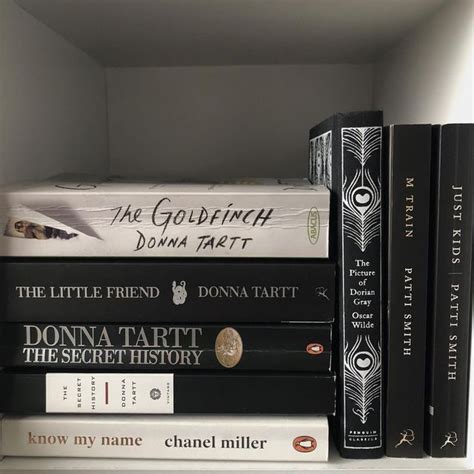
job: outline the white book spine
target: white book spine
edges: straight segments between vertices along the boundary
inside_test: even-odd
[[[106,257],[110,256],[157,257],[280,257],[323,258],[328,257],[329,191],[322,187],[300,184],[296,185],[260,186],[257,193],[252,186],[223,188],[208,186],[131,186],[123,191],[119,184],[93,188],[52,189],[46,185],[37,189],[22,188],[0,195],[0,256]]]
[[[326,417],[238,416],[181,416],[157,415],[144,417],[127,415],[121,416],[79,416],[47,415],[45,416],[17,417],[6,416],[2,420],[2,435],[0,455],[8,456],[68,457],[203,460],[266,461],[306,461],[313,462],[328,461],[328,425]]]

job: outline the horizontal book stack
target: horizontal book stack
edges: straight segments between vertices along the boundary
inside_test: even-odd
[[[335,411],[332,329],[335,312],[335,265],[328,261],[329,190],[302,180],[252,180],[237,184],[181,184],[83,180],[76,182],[60,178],[53,181],[21,185],[5,189],[0,196],[1,254],[0,294],[3,307],[0,346],[1,384],[0,411],[4,413],[2,454],[10,455],[204,459],[322,461],[328,458],[328,417]]]

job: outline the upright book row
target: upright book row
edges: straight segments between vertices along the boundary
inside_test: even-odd
[[[461,457],[467,455],[467,411],[472,284],[474,141],[473,124],[429,125],[394,125],[382,128],[382,114],[375,112],[336,115],[310,130],[310,176],[314,183],[327,185],[332,191],[332,235],[338,238],[332,249],[338,268],[338,314],[336,319],[339,323],[338,408],[338,440],[340,451],[347,456],[370,457],[382,454],[384,444],[386,455],[398,457],[421,457],[424,449],[430,455],[440,457]]]
[[[0,364],[6,368],[0,378],[4,390],[0,396],[0,410],[9,414],[3,421],[3,453],[9,455],[62,456],[298,461],[326,461],[328,454],[328,416],[335,413],[335,377],[332,366],[332,327],[335,304],[335,265],[328,261],[329,191],[304,180],[254,180],[241,184],[183,185],[113,182],[78,184],[57,181],[5,192],[2,216],[5,231],[0,243],[4,258],[1,274],[4,322],[0,338]]]
[[[110,456],[112,428],[105,419],[90,417],[89,413],[120,413],[118,433],[129,431],[148,433],[142,440],[144,448],[128,450],[130,457],[172,457],[184,446],[189,459],[326,460],[328,439],[326,414],[332,417],[339,450],[344,457],[421,457],[424,450],[434,456],[458,457],[466,454],[468,371],[472,275],[473,214],[473,125],[395,125],[383,128],[381,112],[338,114],[310,130],[309,182],[304,180],[250,180],[237,184],[189,184],[58,181],[7,188],[0,197],[0,251],[3,258],[0,290],[4,322],[0,344],[0,364],[7,368],[1,376],[7,388],[0,396],[0,410],[7,413],[83,413],[82,417],[6,417],[3,428],[22,433],[17,442],[2,444],[5,454],[26,454],[33,427],[51,430],[52,437],[67,422],[70,439],[83,436],[96,418],[97,436],[106,441],[94,450],[83,449],[84,443],[54,450],[35,443],[34,455]],[[175,413],[176,426],[138,414]]]
[[[386,208],[385,251],[388,276],[384,294],[388,312],[386,447],[387,454],[397,456],[422,455],[423,447],[428,454],[438,457],[464,457],[468,444],[467,433],[471,318],[473,225],[474,128],[471,124],[440,126],[393,126],[386,129],[387,165],[385,176],[389,197]]]
[[[375,112],[336,115],[310,130],[310,176],[314,183],[326,184],[332,190],[333,234],[338,238],[332,250],[338,266],[338,314],[336,319],[339,323],[338,410],[338,444],[343,455],[362,457],[378,456],[382,453],[384,432],[385,454],[398,457],[421,457],[424,449],[429,455],[443,457],[461,457],[466,455],[467,439],[467,410],[471,306],[473,228],[473,154],[474,128],[473,124],[432,125],[394,125],[382,128],[382,114]]]

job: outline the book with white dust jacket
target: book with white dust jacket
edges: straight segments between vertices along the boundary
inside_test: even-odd
[[[1,422],[3,436],[0,447],[0,454],[8,456],[119,458],[246,461],[328,461],[328,427],[327,418],[322,416],[291,417],[283,416],[170,416],[163,415],[147,416],[71,416],[49,415],[47,416],[15,417],[6,416]]]
[[[256,179],[237,182],[208,184],[144,182],[125,182],[114,180],[71,181],[59,178],[48,181],[8,186],[0,190],[0,256],[61,257],[71,256],[92,257],[120,256],[147,257],[276,257],[327,258],[328,250],[329,192],[324,186],[315,186],[302,179]]]

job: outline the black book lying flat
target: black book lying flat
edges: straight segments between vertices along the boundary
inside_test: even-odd
[[[381,208],[383,195],[381,187],[382,129],[382,112],[371,111],[334,115],[310,130],[309,178],[316,184],[326,184],[331,190],[331,230],[330,253],[338,267],[338,304],[336,320],[338,343],[338,403],[336,419],[337,445],[342,457],[359,458],[374,458],[384,455],[383,445],[382,328],[381,282],[382,276]]]
[[[278,414],[333,414],[335,407],[335,377],[331,374],[285,373],[258,373],[218,374],[210,372],[198,373],[163,373],[159,374],[141,373],[55,373],[0,373],[0,413],[38,414],[45,413],[128,413],[142,414],[163,413],[217,413],[224,414],[255,413]]]
[[[57,322],[61,323],[92,322],[108,323],[133,321],[138,323],[177,322],[219,323],[304,321],[319,322],[332,322],[334,317],[335,287],[335,266],[329,262],[301,260],[284,260],[158,259],[2,259],[0,263],[0,319],[10,322]]]
[[[425,438],[425,450],[434,457],[462,457],[466,455],[467,439],[467,411],[469,380],[470,328],[471,322],[472,294],[473,223],[474,143],[474,124],[451,124],[433,127],[433,150],[432,221],[431,232],[432,236],[429,311],[430,316],[427,389],[428,395],[427,432]]]
[[[178,325],[163,325],[159,326],[127,324],[121,325],[94,325],[24,324],[4,323],[0,329],[0,366],[16,368],[43,368],[85,370],[135,370],[164,371],[183,369],[204,370],[214,369],[243,370],[304,371],[323,372],[331,369],[331,326],[327,324],[261,325]]]
[[[384,129],[384,189],[388,196],[384,208],[384,242],[387,258],[384,275],[385,292],[384,296],[388,312],[386,395],[386,455],[396,457],[423,457],[423,447],[425,389],[424,385],[426,344],[429,219],[430,197],[431,125],[393,125]]]

